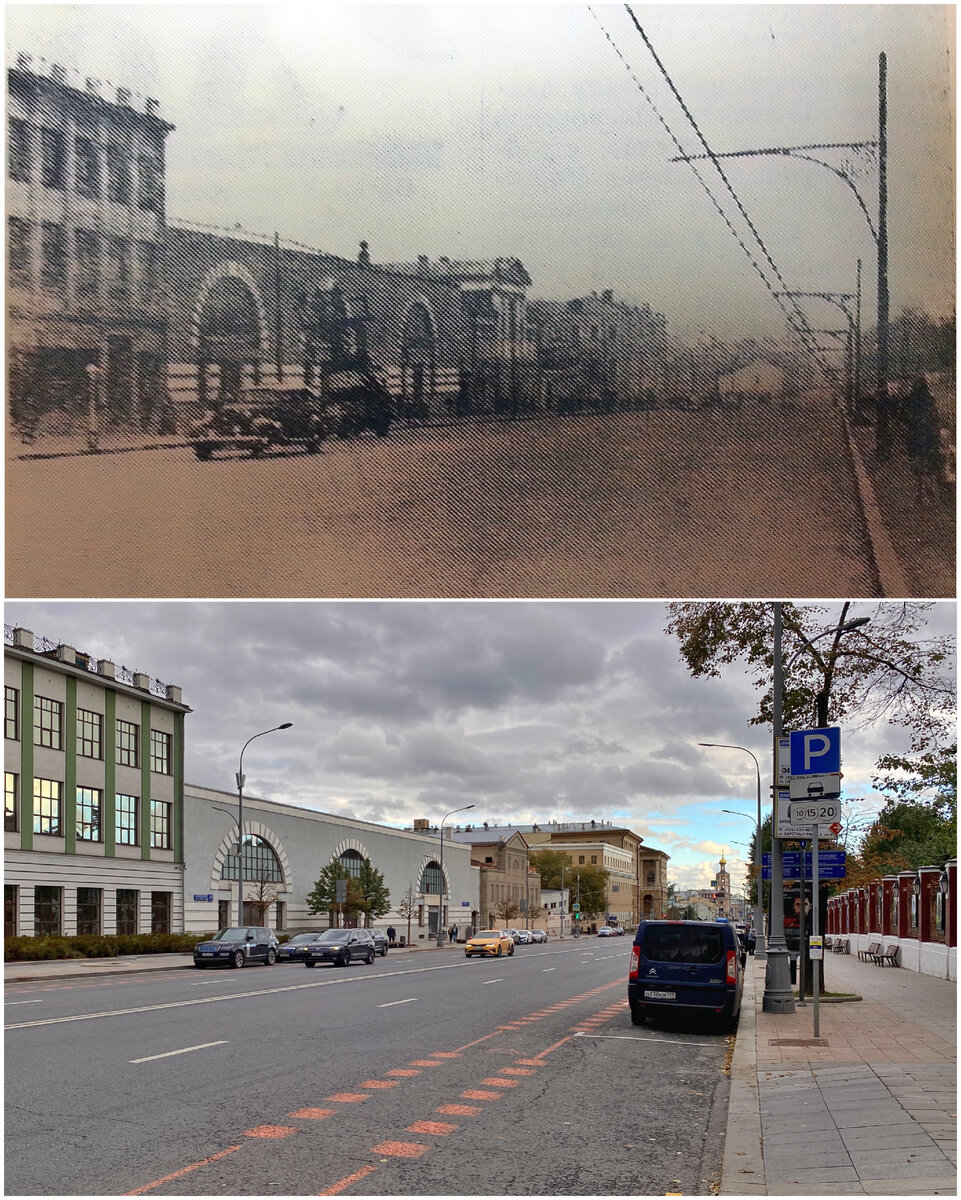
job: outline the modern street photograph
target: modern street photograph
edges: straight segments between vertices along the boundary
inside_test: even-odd
[[[669,1196],[956,1195],[957,867],[956,603],[858,600],[800,601],[11,601],[5,612],[4,1196]]]
[[[953,5],[276,4],[120,5],[7,4],[6,595],[61,598],[440,597],[950,597],[955,596],[955,9]]]

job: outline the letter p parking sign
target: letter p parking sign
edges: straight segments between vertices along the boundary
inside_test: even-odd
[[[791,776],[818,774],[835,774],[840,772],[840,727],[792,732],[790,736]]]

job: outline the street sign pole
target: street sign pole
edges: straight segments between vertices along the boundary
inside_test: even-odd
[[[805,904],[806,886],[806,874],[805,866],[807,855],[805,839],[799,842],[801,854],[801,868],[799,885],[800,907],[799,905],[798,946],[799,951],[797,969],[798,991],[798,1005],[806,1008],[806,956],[805,952],[806,924]]]
[[[816,824],[812,829],[812,940],[819,941],[819,866],[818,862],[819,852],[819,831]],[[812,953],[813,1011],[813,1034],[815,1038],[819,1038],[819,984],[820,962]]]

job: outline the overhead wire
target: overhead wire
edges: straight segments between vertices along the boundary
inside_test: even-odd
[[[610,45],[663,128],[693,172],[698,181],[764,285],[783,313],[793,331],[824,373],[836,382],[836,371],[820,358],[820,350],[805,314],[793,297],[781,297],[773,286],[763,267],[734,224],[715,195],[708,181],[684,152],[684,147],[609,31],[600,19],[592,6],[588,5],[588,9]],[[706,155],[720,176],[784,292],[789,290],[774,259],[704,136],[629,5],[624,4],[625,8],[685,115],[706,151]],[[782,302],[784,298],[791,299],[791,309]]]

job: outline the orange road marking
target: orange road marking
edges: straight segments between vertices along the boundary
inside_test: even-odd
[[[334,1114],[335,1110],[320,1108],[306,1107],[297,1110],[288,1114],[288,1117],[298,1119],[323,1119]]]
[[[467,1105],[446,1104],[438,1106],[435,1110],[436,1112],[447,1115],[476,1115],[484,1111],[482,1107]]]
[[[501,1069],[501,1073],[507,1075],[529,1076],[534,1074],[534,1071],[528,1068],[518,1067],[506,1067]]]
[[[327,1097],[325,1099],[332,1102],[347,1103],[359,1103],[371,1097],[367,1094],[338,1093]]]
[[[415,1076],[421,1073],[419,1070],[407,1069],[394,1069],[385,1073],[389,1076],[402,1077],[410,1077]]]
[[[420,1120],[409,1126],[405,1127],[408,1132],[431,1134],[441,1136],[445,1136],[458,1129],[459,1125],[455,1124],[434,1121]]]
[[[483,1036],[459,1048],[459,1052],[474,1047],[482,1042],[490,1039],[490,1038],[498,1036],[497,1030],[494,1032]]]
[[[459,1052],[432,1052],[431,1057],[434,1058],[453,1058],[460,1057]]]
[[[244,1131],[242,1136],[258,1138],[284,1138],[298,1131],[297,1127],[290,1127],[274,1125],[263,1125]]]
[[[480,1081],[484,1085],[505,1088],[513,1088],[519,1086],[519,1081],[515,1080],[505,1079],[497,1077],[489,1077]]]
[[[536,1056],[536,1059],[541,1059],[571,1039],[568,1035],[546,1049]]]
[[[360,1083],[359,1086],[369,1089],[385,1089],[392,1088],[399,1085],[396,1080],[368,1080]]]
[[[236,1145],[215,1154],[131,1191],[124,1194],[131,1196],[139,1195],[149,1191],[167,1182],[182,1176],[210,1163],[216,1161],[241,1148],[240,1144]]]
[[[534,1058],[528,1058],[520,1059],[515,1060],[517,1064],[522,1064],[533,1067],[539,1067],[544,1064],[538,1059]]]
[[[355,1172],[339,1181],[323,1191],[317,1194],[321,1196],[334,1195],[338,1194],[355,1182],[369,1174],[377,1169],[374,1165],[368,1165]]]
[[[470,1099],[491,1100],[500,1098],[504,1093],[479,1090],[475,1089],[469,1089],[460,1093],[460,1097],[466,1099]]]
[[[443,1065],[439,1060],[429,1059],[424,1060],[412,1060],[411,1065],[419,1067],[433,1067]]]
[[[371,1149],[371,1153],[412,1158],[419,1157],[429,1149],[424,1144],[394,1141],[387,1141],[379,1144]]]

